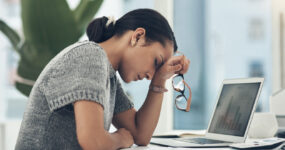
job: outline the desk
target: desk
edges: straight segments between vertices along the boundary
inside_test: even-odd
[[[125,150],[235,150],[237,149],[229,148],[231,147],[219,148],[181,148],[165,147],[152,144],[147,145],[149,146],[138,146],[134,145],[130,148],[122,149]],[[266,149],[269,150],[285,150],[285,143],[282,144],[276,147],[271,149]]]
[[[145,147],[139,146],[134,146],[130,148],[124,149],[122,150],[234,150],[236,149],[228,148],[178,148],[164,147],[153,145],[151,144]],[[269,150],[284,150],[285,145],[283,142],[283,144],[275,148],[271,149],[266,149]],[[283,149],[282,147],[283,145]]]
[[[179,148],[165,147],[154,145],[152,144],[147,145],[149,146],[135,146],[135,145],[130,148],[124,149],[122,150],[193,150],[191,149],[199,150],[210,150],[208,149],[213,150],[217,149],[220,150],[234,150],[231,148]]]

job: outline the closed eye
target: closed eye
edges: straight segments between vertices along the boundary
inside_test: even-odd
[[[155,58],[154,63],[156,69],[160,68],[164,63],[162,56],[161,55],[161,60],[162,58],[161,63],[159,63],[157,58]]]
[[[155,59],[154,63],[156,70],[158,67],[158,62],[156,58]]]

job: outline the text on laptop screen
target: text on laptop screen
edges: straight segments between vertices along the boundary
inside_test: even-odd
[[[240,83],[236,84],[224,84],[218,102],[217,106],[214,113],[211,124],[208,131],[210,133],[223,134],[235,136],[244,136],[251,113],[260,87],[260,83]]]

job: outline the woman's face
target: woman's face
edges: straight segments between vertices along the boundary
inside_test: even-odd
[[[171,42],[167,42],[164,48],[164,46],[158,42],[154,42],[146,43],[145,37],[141,35],[140,34],[138,39],[136,39],[136,43],[133,47],[130,43],[130,46],[126,52],[124,54],[119,66],[118,70],[122,79],[126,82],[128,83],[132,81],[134,81],[141,80],[145,78],[149,80],[151,80],[153,77],[157,69],[173,55],[173,46]]]

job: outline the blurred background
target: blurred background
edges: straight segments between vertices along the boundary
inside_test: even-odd
[[[279,53],[274,52],[272,43],[274,22],[273,17],[273,0],[181,0],[104,0],[98,11],[94,17],[111,16],[118,18],[129,11],[138,8],[150,8],[155,9],[162,13],[169,21],[174,31],[179,48],[191,61],[190,69],[185,76],[186,82],[191,86],[193,94],[191,108],[191,112],[182,112],[176,109],[172,99],[177,95],[171,91],[166,93],[159,123],[156,132],[162,132],[175,129],[180,130],[206,129],[215,104],[219,88],[223,79],[254,77],[265,77],[265,81],[257,109],[258,112],[269,112],[269,96],[273,93],[283,88],[281,82],[283,78],[280,74],[279,66],[274,64],[279,64]],[[16,141],[18,132],[27,101],[27,97],[15,88],[15,84],[17,76],[17,68],[20,57],[6,36],[0,31],[0,149],[7,150],[13,149]],[[0,0],[0,20],[2,20],[17,32],[21,38],[24,38],[21,15],[21,0]],[[148,88],[149,81],[144,80],[128,84],[123,84],[125,90],[132,99],[136,109],[139,109],[145,99]],[[70,9],[75,9],[81,0],[67,0]],[[81,40],[87,40],[85,34],[78,39]],[[170,88],[170,82],[166,83]]]

